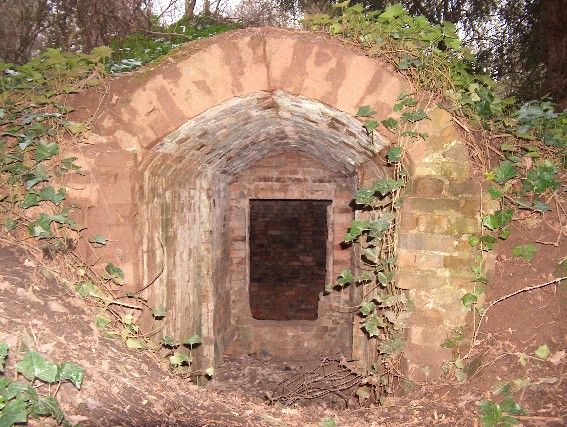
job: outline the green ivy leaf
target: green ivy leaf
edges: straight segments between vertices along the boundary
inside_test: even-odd
[[[52,232],[50,227],[52,220],[50,216],[42,212],[35,221],[31,222],[28,226],[28,230],[30,235],[39,239],[47,238],[52,236]]]
[[[489,196],[490,194],[491,199],[495,200],[499,199],[504,196],[504,191],[500,190],[495,187],[490,187],[488,190]]]
[[[58,368],[57,381],[63,381],[68,380],[78,389],[80,389],[83,382],[84,376],[84,371],[82,367],[76,364],[71,362],[66,361],[58,364]]]
[[[501,420],[503,415],[500,406],[491,401],[485,400],[480,402],[481,421],[482,427],[496,427]]]
[[[63,420],[64,414],[62,410],[58,401],[54,397],[48,396],[40,396],[38,400],[32,407],[32,412],[37,415],[44,416],[51,416],[59,423]]]
[[[95,319],[95,325],[97,328],[98,329],[102,330],[104,329],[111,323],[111,319],[101,315],[97,315]]]
[[[513,215],[513,209],[508,209],[506,210],[501,210],[497,211],[493,214],[483,216],[482,221],[483,225],[490,230],[495,230],[507,226],[511,222]]]
[[[511,415],[522,415],[524,412],[523,408],[517,403],[515,401],[512,396],[506,396],[500,404],[502,411]]]
[[[547,345],[544,344],[544,345],[539,346],[535,351],[534,353],[538,358],[543,359],[547,359],[550,355],[550,351]]]
[[[363,302],[360,306],[360,312],[362,315],[363,316],[367,316],[375,310],[375,303],[371,301],[366,301],[368,302]]]
[[[88,240],[90,241],[88,242],[95,244],[102,245],[106,245],[107,241],[107,239],[106,237],[101,235],[96,235],[98,236],[94,236]]]
[[[477,303],[478,299],[479,298],[475,295],[471,293],[466,293],[462,298],[462,302],[464,307],[469,310],[470,310],[473,304]]]
[[[65,128],[74,135],[84,132],[86,128],[85,124],[77,122],[69,121],[68,121],[64,123]]]
[[[356,116],[361,117],[371,117],[375,115],[377,113],[376,112],[372,110],[372,108],[368,105],[363,105],[365,106],[361,106],[356,114]]]
[[[546,203],[538,199],[536,199],[533,203],[534,208],[535,210],[543,213],[551,210],[550,206]]]
[[[403,113],[402,115],[402,119],[412,123],[420,121],[428,117],[424,110],[417,110],[415,111],[408,111]]]
[[[143,341],[142,341],[138,339],[129,337],[129,338],[126,339],[126,344],[128,348],[133,349],[142,349],[146,348],[146,346]]]
[[[396,146],[389,148],[387,155],[387,158],[389,163],[395,163],[400,161],[402,156],[403,151],[402,147]]]
[[[118,285],[122,285],[124,282],[124,273],[122,269],[112,263],[108,263],[105,268],[105,270],[108,274],[107,278],[109,278],[113,282]]]
[[[396,354],[402,351],[405,345],[404,338],[398,336],[385,341],[380,342],[379,348],[380,354],[384,354],[391,355]]]
[[[92,295],[95,296],[100,294],[100,289],[91,281],[83,281],[85,282],[80,282],[75,284],[75,290],[81,297],[85,298]]]
[[[387,129],[392,130],[396,129],[398,126],[398,121],[395,119],[390,117],[390,118],[381,121],[381,122]]]
[[[184,364],[188,364],[191,363],[191,358],[188,354],[175,352],[174,355],[170,356],[169,359],[169,363],[173,366],[180,366]]]
[[[512,250],[513,255],[520,257],[529,262],[533,259],[535,255],[538,251],[538,249],[536,245],[532,243],[527,243],[529,244],[515,246]]]
[[[374,129],[378,126],[379,122],[373,119],[369,119],[364,121],[363,126],[366,130],[368,133],[372,133]]]
[[[500,184],[502,184],[517,176],[517,172],[514,163],[508,160],[505,160],[500,163],[498,167],[495,168],[491,171],[487,173],[487,179],[492,180]]]
[[[377,192],[383,196],[387,195],[393,191],[403,187],[405,183],[401,180],[395,180],[387,178],[383,179],[377,181],[373,184],[372,191]]]
[[[4,373],[5,364],[8,353],[8,345],[4,342],[0,342],[0,373]]]
[[[377,316],[376,313],[373,313],[369,316],[368,316],[362,326],[362,329],[366,331],[370,337],[377,336],[380,328],[384,327],[384,324],[380,317]]]
[[[49,159],[53,157],[59,153],[59,148],[58,144],[54,142],[48,143],[41,141],[35,146],[35,159],[38,163]]]
[[[0,412],[0,427],[10,427],[15,424],[20,423],[26,423],[28,414],[27,413],[27,409],[28,403],[20,399],[16,399],[8,402]]]
[[[57,379],[57,365],[48,361],[40,354],[34,351],[28,351],[22,360],[15,365],[16,371],[24,375],[25,378],[31,381],[37,378],[48,383],[54,383]]]
[[[202,338],[198,335],[193,335],[193,336],[183,339],[181,343],[184,345],[186,345],[192,347],[202,343]]]
[[[326,417],[322,419],[320,423],[319,422],[320,427],[337,427],[337,425],[335,419],[332,417]]]
[[[162,337],[161,344],[166,347],[170,347],[173,348],[178,346],[178,345],[174,339],[170,336],[166,336],[168,335]]]

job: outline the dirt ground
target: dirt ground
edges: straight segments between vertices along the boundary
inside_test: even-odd
[[[82,365],[86,371],[84,385],[80,391],[65,383],[56,394],[70,419],[86,426],[317,426],[325,416],[334,418],[338,426],[480,426],[479,402],[484,399],[498,401],[503,398],[494,392],[505,383],[511,383],[514,398],[527,412],[517,419],[525,426],[567,426],[567,317],[565,312],[567,284],[547,287],[518,295],[493,306],[485,316],[477,344],[467,359],[468,380],[462,384],[451,378],[416,386],[406,394],[390,398],[380,407],[340,409],[320,400],[293,406],[269,405],[265,397],[278,383],[313,366],[318,361],[290,362],[275,359],[270,355],[228,356],[207,387],[198,387],[169,373],[155,360],[143,352],[128,349],[122,343],[103,338],[93,324],[93,311],[75,293],[49,273],[49,261],[41,259],[2,238],[0,246],[0,341],[6,341],[13,350],[23,342],[38,349],[48,358],[55,361],[69,360]],[[514,222],[510,240],[499,243],[496,270],[486,290],[488,302],[527,286],[539,284],[566,273],[557,264],[567,254],[567,239],[561,237],[555,246],[561,224],[552,215],[543,222],[536,217]],[[544,242],[531,263],[512,255],[512,246],[533,241]],[[542,344],[548,345],[552,358],[543,361],[534,356],[535,349]],[[8,362],[8,372],[13,372],[13,351]],[[520,353],[528,355],[525,365],[520,362]]]

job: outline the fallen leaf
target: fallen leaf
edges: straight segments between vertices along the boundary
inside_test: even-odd
[[[561,350],[556,352],[550,357],[548,359],[552,364],[557,365],[565,358],[566,354],[565,350]]]

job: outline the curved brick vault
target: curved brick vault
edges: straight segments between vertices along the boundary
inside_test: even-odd
[[[72,100],[79,117],[96,113],[97,118],[87,136],[88,143],[76,154],[89,174],[69,182],[70,192],[84,207],[77,218],[92,229],[110,236],[113,242],[96,255],[124,266],[132,290],[151,284],[145,292],[151,306],[164,306],[168,311],[162,333],[179,337],[200,333],[205,339],[196,356],[196,365],[204,367],[218,363],[224,351],[248,352],[267,350],[286,357],[306,357],[338,350],[350,353],[364,366],[371,365],[376,346],[362,335],[357,319],[336,307],[359,303],[362,290],[347,290],[330,298],[320,297],[317,321],[261,321],[252,319],[248,302],[248,200],[253,199],[303,199],[328,200],[327,280],[332,280],[341,269],[352,265],[352,253],[339,245],[353,214],[350,204],[354,190],[387,173],[381,165],[379,152],[396,139],[384,128],[378,129],[373,145],[354,115],[360,105],[370,104],[382,119],[390,116],[399,93],[410,88],[404,78],[384,63],[324,35],[300,31],[247,28],[183,46],[159,64],[111,81],[103,97],[94,93]],[[429,119],[419,126],[430,135],[426,142],[416,140],[409,150],[410,183],[405,196],[399,229],[399,285],[407,290],[416,303],[407,337],[407,373],[413,378],[439,374],[442,360],[450,356],[439,345],[465,318],[459,299],[471,286],[470,266],[474,256],[467,243],[467,235],[479,229],[480,194],[471,181],[468,153],[448,113],[437,107],[428,107]]]

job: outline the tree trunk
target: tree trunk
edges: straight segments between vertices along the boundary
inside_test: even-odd
[[[185,3],[185,17],[190,20],[191,19],[194,17],[194,11],[196,4],[196,0],[186,0]]]
[[[560,110],[567,108],[567,4],[567,0],[543,0],[543,10],[541,23],[543,31],[544,40],[542,40],[545,46],[545,62],[548,71],[547,82],[547,86],[551,96],[556,102]]]

